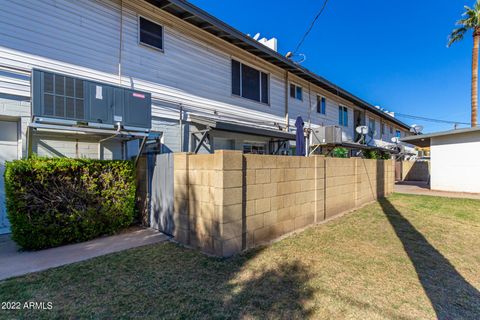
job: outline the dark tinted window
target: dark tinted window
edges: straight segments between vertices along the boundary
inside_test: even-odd
[[[235,60],[232,60],[232,94],[267,104],[269,103],[269,75],[249,66],[243,64]]]
[[[261,89],[262,95],[262,100],[261,102],[268,104],[269,102],[269,79],[267,74],[263,73],[261,73],[261,81],[262,91]]]
[[[163,50],[163,27],[157,24],[142,17],[139,18],[140,28],[140,42],[156,48],[158,49]]]
[[[232,60],[232,94],[240,96],[241,95],[240,80],[240,64],[238,61]]]
[[[294,84],[290,84],[290,97],[291,97],[298,100],[303,100],[303,91],[302,87],[298,86]]]
[[[259,71],[245,65],[242,65],[242,97],[258,101],[260,101],[260,73]]]
[[[290,84],[290,97],[295,98],[296,96],[296,86],[294,84]]]

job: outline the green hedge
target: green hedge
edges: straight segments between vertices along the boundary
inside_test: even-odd
[[[102,161],[98,160],[57,158],[53,159],[41,158],[33,158],[26,160],[17,160],[6,163],[5,180],[7,213],[11,224],[12,237],[22,248],[32,250],[58,246],[64,244],[89,240],[101,235],[112,234],[132,224],[135,213],[135,172],[133,163],[129,161]]]

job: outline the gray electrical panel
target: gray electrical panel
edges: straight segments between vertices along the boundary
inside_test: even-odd
[[[38,117],[61,119],[79,122],[83,124],[90,123],[113,125],[120,123],[125,127],[149,130],[151,126],[151,94],[149,93],[111,85],[39,70],[34,70],[32,80],[33,101],[32,106],[33,116]]]

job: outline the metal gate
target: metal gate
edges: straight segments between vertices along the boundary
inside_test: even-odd
[[[174,226],[173,217],[174,190],[173,181],[173,172],[174,168],[173,153],[169,153],[167,154],[150,154],[147,156],[149,184],[149,193],[150,197],[149,206],[149,223],[151,227],[160,231],[168,235],[172,235]]]

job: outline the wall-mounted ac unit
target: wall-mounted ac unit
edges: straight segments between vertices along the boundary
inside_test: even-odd
[[[135,130],[151,130],[151,94],[146,92],[106,84],[40,70],[34,70],[32,80],[33,101],[32,106],[32,115],[37,118],[55,119],[59,121],[70,122],[74,121],[83,125],[97,127],[112,127],[119,123],[125,128],[131,128]]]
[[[312,131],[311,138],[311,145],[337,145],[342,143],[342,131],[341,127],[337,126],[328,126],[324,127],[317,128]]]

